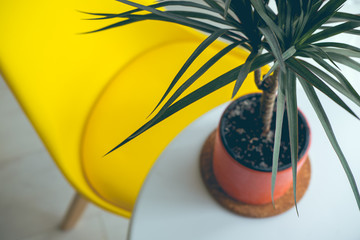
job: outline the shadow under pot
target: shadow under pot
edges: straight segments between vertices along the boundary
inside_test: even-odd
[[[249,204],[265,204],[271,202],[271,182],[272,160],[275,129],[275,119],[276,113],[274,112],[270,132],[267,137],[261,137],[262,129],[262,125],[260,115],[260,100],[261,94],[249,94],[236,100],[229,105],[222,115],[216,135],[213,156],[213,168],[215,177],[222,189],[231,197],[241,202]],[[291,162],[289,134],[287,114],[285,110],[284,117],[281,141],[279,162],[274,194],[275,200],[282,196],[292,185],[293,180]],[[298,125],[299,141],[297,171],[299,172],[307,158],[310,145],[310,129],[307,121],[301,111],[298,111]]]

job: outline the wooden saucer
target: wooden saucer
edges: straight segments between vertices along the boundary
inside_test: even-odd
[[[213,173],[212,163],[213,159],[213,149],[215,137],[215,130],[208,138],[203,146],[200,158],[200,169],[202,178],[209,192],[219,204],[234,213],[243,216],[258,218],[263,218],[277,215],[288,210],[294,206],[294,203],[293,186],[281,197],[275,201],[275,209],[271,203],[260,205],[253,205],[240,202],[227,195],[221,188],[217,182]],[[309,158],[308,158],[297,176],[297,203],[303,197],[309,185],[311,174],[311,167]]]

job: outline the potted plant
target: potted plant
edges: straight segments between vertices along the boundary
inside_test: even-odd
[[[346,0],[299,0],[295,1],[285,0],[275,0],[273,9],[269,5],[269,0],[224,0],[220,1],[204,0],[202,4],[189,1],[163,1],[147,6],[126,0],[117,0],[135,8],[132,10],[118,14],[109,14],[93,13],[99,19],[120,19],[116,23],[95,31],[100,31],[144,20],[154,20],[172,22],[210,33],[188,59],[173,80],[152,113],[154,116],[145,124],[117,146],[112,149],[109,153],[120,147],[150,128],[188,105],[230,83],[235,82],[232,97],[238,92],[246,76],[253,72],[256,85],[262,91],[262,95],[250,96],[236,101],[225,111],[218,130],[214,153],[214,168],[215,176],[227,193],[240,200],[260,204],[270,200],[249,200],[230,189],[244,180],[238,179],[222,179],[221,174],[228,178],[230,172],[239,167],[242,176],[247,174],[241,169],[253,166],[251,171],[258,170],[270,174],[271,185],[264,185],[269,191],[273,201],[292,183],[294,187],[294,197],[296,206],[296,186],[297,172],[304,160],[298,161],[300,154],[305,159],[309,140],[309,129],[300,125],[306,125],[305,117],[298,113],[296,92],[297,82],[301,84],[345,170],[359,208],[360,208],[360,197],[354,178],[336,139],[329,121],[316,93],[315,88],[325,94],[349,113],[357,117],[354,113],[338,95],[338,92],[360,107],[360,97],[341,72],[337,64],[344,64],[360,72],[360,64],[350,57],[360,57],[360,48],[333,41],[329,38],[343,33],[359,35],[360,16],[338,11]],[[246,62],[229,71],[184,97],[179,96],[217,61],[236,47],[246,48],[250,53]],[[183,74],[197,57],[213,42],[220,37],[229,42],[228,46],[220,51],[169,96]],[[235,156],[238,148],[229,149],[231,138],[245,143],[243,150],[247,147],[258,148],[261,144],[268,143],[263,151],[273,155],[265,157],[271,161],[254,163],[250,153],[248,159],[243,152],[238,153],[239,157]],[[234,126],[225,126],[232,114],[254,123],[251,130],[235,127],[239,134],[228,139],[225,132]],[[292,179],[284,184],[284,189],[278,190],[276,178],[286,179],[281,175],[284,167]],[[246,140],[246,132],[255,131],[258,137]],[[259,68],[272,63],[270,71],[263,74]],[[230,165],[223,167],[224,158],[221,154],[228,154]],[[289,163],[285,162],[278,156],[288,154]],[[174,6],[183,8],[183,10],[162,9]],[[231,182],[233,186],[228,188],[225,182]],[[262,179],[260,175],[255,174],[255,179]],[[236,124],[247,125],[243,122]],[[252,195],[247,191],[246,195]]]

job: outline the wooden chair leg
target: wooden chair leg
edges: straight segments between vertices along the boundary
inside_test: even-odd
[[[84,198],[81,194],[77,193],[76,193],[71,203],[63,220],[60,226],[60,229],[64,231],[72,229],[76,224],[78,220],[84,211],[88,203],[88,200]]]

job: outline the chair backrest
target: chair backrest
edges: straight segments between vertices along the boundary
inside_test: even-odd
[[[93,21],[82,20],[87,16],[77,10],[92,12],[121,12],[129,8],[113,0],[100,1],[94,0],[67,0],[55,2],[42,0],[28,1],[12,1],[0,0],[0,71],[61,171],[76,189],[93,202],[106,209],[125,216],[130,216],[135,199],[147,172],[161,151],[174,136],[189,123],[206,111],[230,98],[231,91],[226,89],[208,97],[207,101],[201,101],[175,117],[161,124],[121,150],[105,158],[101,157],[144,121],[157,99],[167,86],[181,65],[204,36],[179,26],[169,23],[146,21],[111,30],[93,34],[81,34],[81,33],[99,28],[111,22]],[[247,54],[239,50],[224,59],[217,69],[204,76],[202,84],[243,61]],[[208,57],[223,47],[223,43],[217,42],[204,55],[204,59],[194,65],[198,66]],[[249,81],[243,92],[255,91],[255,86]],[[143,0],[144,4],[151,1]]]

